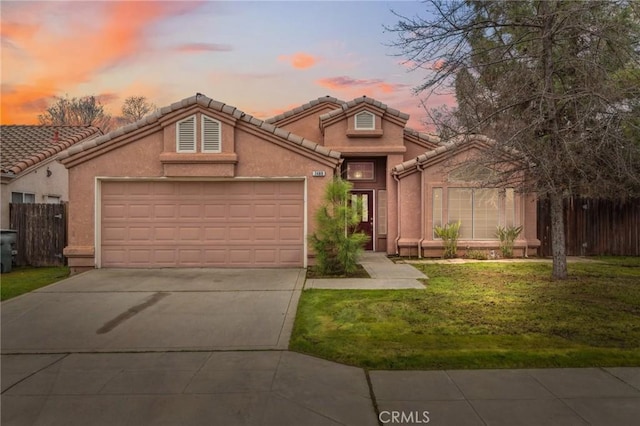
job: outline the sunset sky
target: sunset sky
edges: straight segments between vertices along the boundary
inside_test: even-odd
[[[0,2],[2,50],[1,83],[1,124],[35,124],[54,96],[98,95],[109,114],[119,115],[123,100],[130,95],[143,95],[158,106],[164,106],[199,92],[261,118],[267,118],[321,96],[330,95],[346,101],[365,94],[411,115],[409,126],[422,130],[425,114],[412,90],[426,75],[423,69],[411,72],[397,50],[388,46],[397,36],[384,30],[384,25],[393,25],[398,19],[391,10],[406,16],[422,13],[423,5],[417,2],[378,1],[360,2],[320,2],[108,1],[4,1]],[[429,106],[456,103],[452,97],[440,95],[429,98]]]

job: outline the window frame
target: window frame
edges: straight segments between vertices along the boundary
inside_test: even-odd
[[[345,173],[347,181],[360,182],[372,182],[376,180],[376,162],[372,160],[370,161],[347,161],[345,167]],[[363,169],[363,177],[350,177],[349,173],[350,173],[349,167],[353,165],[371,165],[371,177],[365,177]]]
[[[445,216],[448,223],[451,223],[450,194],[450,189],[457,190],[455,189],[471,190],[471,237],[459,237],[463,241],[497,241],[499,238],[493,234],[491,238],[479,238],[475,237],[476,231],[476,190],[496,190],[498,195],[497,220],[497,226],[517,226],[518,222],[516,213],[517,209],[517,198],[515,194],[515,189],[511,187],[503,188],[494,187],[488,188],[469,186],[434,186],[431,192],[431,213],[433,240],[438,240],[434,230],[437,217],[443,225]],[[441,201],[437,207],[434,198],[438,191],[441,196]],[[439,211],[435,210],[439,206]],[[511,197],[506,196],[510,193]],[[511,206],[506,205],[510,202]],[[464,221],[463,224],[468,224]]]
[[[201,152],[206,153],[222,153],[222,123],[218,120],[203,114],[202,113],[200,122],[201,126],[201,131],[200,133],[201,137],[201,141],[200,145],[201,149]],[[217,124],[218,128],[218,132],[217,149],[212,150],[205,148],[205,120],[208,120],[212,122]]]
[[[35,193],[26,192],[18,191],[11,191],[11,203],[16,204],[32,204],[36,203],[36,197]],[[14,202],[14,194],[20,194],[22,200],[18,202]],[[26,196],[28,195],[32,196],[33,200],[34,201],[25,201],[25,196]]]
[[[354,115],[354,129],[357,130],[375,130],[376,128],[376,115],[371,112],[367,110],[364,110],[359,112]],[[360,127],[358,124],[358,117],[363,115],[367,115],[371,116],[372,120],[372,122],[371,127]]]
[[[176,122],[176,153],[197,153],[197,125],[196,114],[190,116]],[[193,139],[192,143],[193,149],[181,149],[181,139],[180,134],[181,136],[180,125],[186,122],[189,121],[193,121]]]

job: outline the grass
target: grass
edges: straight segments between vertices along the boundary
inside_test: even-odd
[[[546,367],[640,366],[640,258],[598,258],[599,262],[573,263],[569,265],[570,280],[559,282],[550,281],[551,265],[538,263],[507,263],[421,264],[415,265],[430,277],[425,290],[357,291],[349,290],[307,290],[302,293],[290,346],[291,349],[348,364],[373,369],[539,368]]]
[[[12,272],[3,274],[0,279],[0,300],[4,301],[53,283],[69,276],[69,267],[19,267],[13,269]]]

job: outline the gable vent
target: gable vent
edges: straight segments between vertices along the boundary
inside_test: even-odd
[[[363,111],[355,115],[355,130],[375,130],[375,115],[367,111]]]
[[[196,125],[195,115],[178,122],[177,125],[177,134],[176,138],[177,142],[177,152],[196,152],[196,136],[195,123]]]
[[[206,116],[202,116],[202,152],[221,152],[221,123],[218,121],[213,119]]]

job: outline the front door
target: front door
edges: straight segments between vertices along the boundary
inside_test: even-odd
[[[373,205],[373,190],[351,190],[352,203],[357,202],[357,199],[361,201],[362,210],[359,215],[360,217],[360,222],[356,227],[356,231],[361,231],[368,235],[369,239],[365,246],[365,250],[374,250],[374,242]]]

